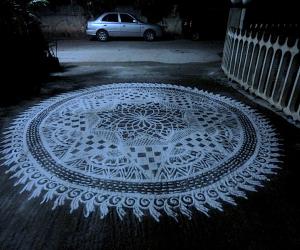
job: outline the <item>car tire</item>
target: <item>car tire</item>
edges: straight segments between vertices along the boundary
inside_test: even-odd
[[[96,34],[96,37],[98,41],[104,42],[108,41],[109,37],[109,35],[107,31],[103,30],[98,30]]]
[[[155,31],[151,30],[146,30],[144,33],[144,37],[145,41],[149,41],[150,42],[155,40],[156,39],[156,35]]]
[[[192,35],[191,39],[193,40],[191,41],[196,41],[200,40],[200,33],[198,32],[193,32]]]

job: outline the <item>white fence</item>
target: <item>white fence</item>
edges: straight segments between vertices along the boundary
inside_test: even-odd
[[[283,38],[267,31],[266,27],[256,25],[247,30],[243,31],[236,29],[228,29],[225,42],[222,69],[229,78],[237,82],[252,93],[266,100],[272,105],[281,110],[287,115],[292,117],[296,121],[300,121],[300,44],[299,39],[293,38]]]

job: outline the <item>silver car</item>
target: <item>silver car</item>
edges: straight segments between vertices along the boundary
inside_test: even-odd
[[[105,13],[95,20],[87,22],[86,34],[90,36],[95,36],[100,41],[107,41],[111,37],[143,37],[147,41],[152,41],[162,36],[162,28],[158,25],[145,23],[140,21],[133,16],[127,13],[109,12],[110,13]]]

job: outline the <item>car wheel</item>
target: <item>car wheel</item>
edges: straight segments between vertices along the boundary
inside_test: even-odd
[[[109,37],[108,32],[104,30],[99,30],[96,35],[98,41],[102,41],[103,42],[108,41]]]
[[[200,33],[198,32],[193,32],[192,36],[192,40],[195,41],[201,40],[200,39]]]
[[[144,39],[147,41],[154,41],[156,37],[156,35],[154,31],[152,30],[149,30],[145,31],[144,35]]]

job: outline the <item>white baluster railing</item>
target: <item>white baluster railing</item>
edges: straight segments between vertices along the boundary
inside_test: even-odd
[[[294,121],[300,121],[300,44],[299,39],[286,38],[283,42],[280,36],[274,38],[274,35],[267,35],[266,31],[260,30],[262,27],[255,25],[253,30],[247,31],[242,31],[235,29],[228,29],[224,47],[222,68],[228,78],[238,83],[249,91],[266,100],[272,105],[281,110],[288,116],[292,117]]]

